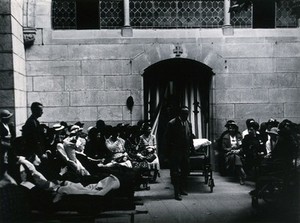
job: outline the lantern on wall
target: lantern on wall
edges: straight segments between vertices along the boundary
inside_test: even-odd
[[[134,105],[134,101],[132,96],[130,96],[127,98],[126,105],[129,110],[131,114],[132,112],[132,110]]]

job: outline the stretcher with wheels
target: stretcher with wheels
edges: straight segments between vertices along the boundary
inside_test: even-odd
[[[206,139],[194,139],[194,144],[195,150],[191,153],[190,158],[190,175],[193,176],[203,176],[204,178],[204,183],[208,185],[212,194],[213,190],[213,189],[215,185],[214,183],[213,174],[211,163],[211,156],[210,154],[211,142]]]

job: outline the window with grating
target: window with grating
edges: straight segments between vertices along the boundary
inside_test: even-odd
[[[120,27],[124,24],[123,11],[123,0],[52,0],[52,25],[53,29],[111,29],[115,29]]]
[[[292,11],[293,2],[291,1],[281,1],[277,3],[276,8],[276,27],[279,28],[293,28],[297,27],[297,19],[296,15],[293,14]]]
[[[222,28],[224,19],[224,0],[130,0],[130,24],[133,28],[140,29],[158,29],[181,28]],[[116,29],[121,28],[124,24],[124,17],[123,0],[52,0],[52,25],[53,29]],[[231,15],[231,23],[234,28],[252,28],[297,27],[297,18],[291,14],[291,1],[287,0],[280,1],[280,4],[275,4],[274,0],[255,0],[249,10]]]
[[[53,29],[75,29],[77,28],[76,11],[76,1],[74,0],[53,0],[52,3],[52,25]]]
[[[124,17],[123,0],[100,0],[100,28],[105,29],[116,29],[122,27],[124,24]]]
[[[252,26],[252,7],[251,7],[246,10],[247,11],[242,11],[238,13],[232,13],[231,16],[231,25],[235,28],[251,28]]]
[[[130,3],[130,12],[131,26],[135,28],[202,28],[217,28],[223,26],[224,8],[224,0],[213,0],[215,1],[207,0],[157,0],[131,0]]]

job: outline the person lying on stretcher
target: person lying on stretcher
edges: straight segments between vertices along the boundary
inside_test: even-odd
[[[16,156],[16,163],[15,163],[19,170],[19,176],[12,176],[18,184],[32,190],[33,186],[34,187],[48,191],[53,194],[53,202],[57,202],[65,195],[80,195],[78,194],[91,195],[104,196],[112,190],[117,190],[120,186],[120,182],[118,178],[112,174],[100,180],[96,183],[84,186],[80,183],[76,183],[69,181],[60,181],[58,180],[54,181],[50,181],[45,178],[39,171],[37,171],[34,165],[22,156]]]

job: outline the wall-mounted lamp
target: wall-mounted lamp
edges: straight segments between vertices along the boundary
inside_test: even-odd
[[[127,99],[126,104],[127,108],[131,111],[129,112],[132,113],[132,110],[134,105],[134,101],[132,96],[129,96]]]

